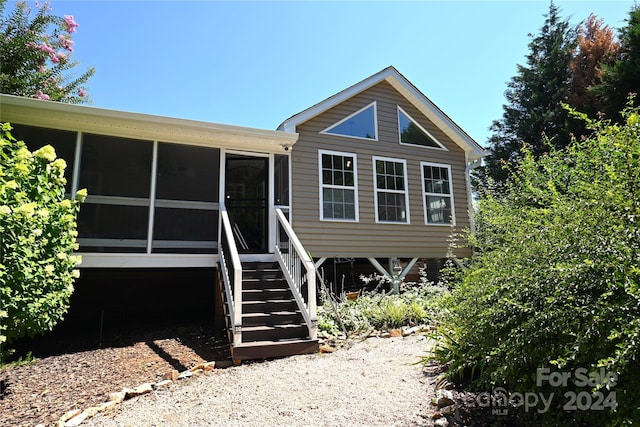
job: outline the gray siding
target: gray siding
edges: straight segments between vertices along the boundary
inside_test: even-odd
[[[446,256],[450,234],[469,227],[469,220],[465,173],[465,156],[463,151],[430,122],[411,104],[386,82],[382,82],[298,126],[299,140],[292,150],[293,225],[304,246],[315,257],[325,256],[354,257],[386,257],[390,256],[439,258]],[[318,149],[352,153],[357,154],[359,222],[320,221],[319,202]],[[382,156],[406,160],[408,172],[409,212],[410,224],[375,223],[374,181],[372,156]],[[456,222],[456,227],[425,224],[420,165],[421,161],[447,164],[451,166]],[[373,101],[377,101],[378,141],[371,141],[318,133],[324,129]],[[398,104],[449,151],[399,144],[398,133],[397,108]],[[456,250],[461,255],[466,255],[466,251]]]

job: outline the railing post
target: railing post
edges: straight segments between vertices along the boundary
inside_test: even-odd
[[[240,344],[242,341],[242,293],[243,289],[242,282],[242,270],[241,266],[234,266],[234,317],[233,321],[234,327],[234,344]]]
[[[315,265],[314,268],[307,271],[308,295],[308,305],[311,321],[312,323],[310,332],[312,340],[317,338],[317,333],[316,294],[316,278]]]
[[[230,222],[225,204],[221,200],[220,205],[220,223],[219,254],[221,267],[223,271],[224,284],[233,336],[233,344],[236,345],[242,343],[242,267],[236,245],[234,240]]]
[[[309,331],[309,337],[314,340],[317,339],[316,296],[315,281],[315,265],[307,254],[288,221],[280,209],[276,209],[276,231],[278,234],[276,241],[276,254],[286,276],[287,280],[305,320]],[[286,254],[282,252],[282,243],[280,239],[280,226],[285,232],[288,238]],[[303,294],[303,277],[306,277],[307,297],[305,302]]]

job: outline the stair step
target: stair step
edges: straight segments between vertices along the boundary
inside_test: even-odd
[[[285,299],[279,300],[275,299],[273,300],[251,301],[243,301],[242,308],[242,313],[267,313],[283,311],[297,311],[298,309],[297,303],[292,299]]]
[[[277,270],[260,271],[243,269],[242,274],[243,272],[243,280],[251,279],[256,280],[283,280],[283,274],[279,269]]]
[[[278,300],[292,300],[291,292],[287,289],[288,290],[280,289],[264,289],[262,290],[243,290],[243,302],[248,301]]]
[[[284,356],[314,352],[318,350],[318,341],[309,339],[309,331],[302,314],[277,262],[244,262],[243,266],[242,289],[242,343],[238,345],[232,345],[232,357],[236,360],[259,359]]]
[[[317,340],[282,340],[280,341],[271,341],[243,343],[237,346],[232,346],[232,358],[235,360],[245,360],[264,359],[289,356],[293,355],[313,353],[318,351],[319,345]]]
[[[301,339],[308,338],[308,328],[303,324],[283,324],[285,325],[265,326],[267,325],[255,326],[242,326],[242,339],[243,343],[252,342],[275,341],[285,339]]]
[[[286,325],[295,324],[300,325],[304,322],[302,314],[300,312],[292,311],[278,311],[280,312],[262,313],[243,313],[242,320],[243,327],[256,326],[267,326]]]
[[[289,289],[289,285],[285,280],[279,279],[255,279],[243,279],[243,289],[261,289],[268,288]]]

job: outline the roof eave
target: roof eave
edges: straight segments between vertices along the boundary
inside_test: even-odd
[[[220,145],[257,150],[284,151],[284,147],[290,147],[297,142],[298,134],[291,133],[184,119],[98,108],[84,105],[75,105],[0,94],[0,119],[4,121],[76,131],[103,133],[115,136],[132,137],[170,142],[180,142],[192,144],[216,146]]]

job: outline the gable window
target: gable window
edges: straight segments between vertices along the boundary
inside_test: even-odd
[[[375,190],[376,222],[409,223],[408,205],[407,176],[406,160],[400,160],[388,158],[376,157],[374,155],[373,159],[375,175]]]
[[[320,190],[320,216],[322,220],[331,220],[358,221],[357,188],[357,178],[356,155],[354,154],[319,150]]]
[[[454,225],[455,223],[453,198],[451,176],[451,169],[449,165],[421,162],[422,175],[423,197],[426,224],[435,224]]]
[[[434,138],[398,105],[399,142],[403,144],[417,145],[431,148],[442,149],[446,149]]]
[[[343,119],[320,132],[322,133],[357,138],[377,140],[377,114],[376,103],[375,101]]]

